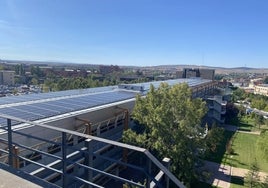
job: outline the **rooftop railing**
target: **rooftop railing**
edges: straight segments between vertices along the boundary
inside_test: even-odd
[[[11,116],[0,114],[0,117],[7,119],[7,125],[1,127],[2,131],[0,137],[0,163],[6,163],[11,167],[15,169],[20,170],[34,176],[39,180],[49,182],[56,187],[78,187],[82,186],[89,187],[111,187],[115,184],[125,185],[139,187],[169,187],[170,183],[174,187],[185,187],[169,170],[165,165],[160,162],[146,149],[123,143],[116,141],[89,135],[82,133],[57,127],[25,120]],[[28,133],[23,130],[22,125],[37,127],[57,132],[58,136],[53,139],[48,139],[45,134],[43,137],[37,136],[33,133]],[[11,125],[11,121],[21,122],[21,127],[17,129]],[[29,144],[29,140],[35,140],[35,144]],[[20,136],[20,140],[16,139]]]

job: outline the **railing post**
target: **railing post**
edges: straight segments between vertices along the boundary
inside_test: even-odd
[[[87,151],[85,155],[85,165],[91,167],[93,167],[93,140],[91,139],[86,139],[85,142],[85,146],[87,149]],[[93,180],[93,171],[88,169],[85,169],[85,174],[87,181],[92,182]],[[93,187],[90,185],[85,186],[88,188],[89,188]]]
[[[150,176],[152,175],[151,172],[152,168],[151,170],[152,166],[152,161],[148,158],[147,157],[147,162],[146,166],[148,175],[149,175],[147,178],[146,183],[146,187],[149,188],[150,188],[151,177]]]
[[[14,166],[13,167],[17,169],[19,169],[19,159],[18,154],[19,156],[19,148],[17,146],[13,146],[12,151],[13,155],[14,153],[13,160],[13,164]]]
[[[62,132],[62,186],[63,188],[67,187],[67,179],[66,175],[67,171],[66,166],[67,166],[66,161],[66,146],[67,148],[66,139],[66,133],[64,132]]]
[[[124,112],[125,117],[124,122],[124,131],[127,131],[129,127],[129,112],[130,111],[126,110]],[[127,148],[123,148],[123,158],[122,156],[123,162],[127,163],[128,157],[128,150]],[[125,165],[124,168],[126,168]]]
[[[170,170],[170,166],[171,160],[170,158],[166,158],[166,156],[163,160],[163,163],[165,167],[169,170]],[[168,188],[169,186],[169,178],[166,174],[165,177],[166,187]]]
[[[9,149],[8,158],[8,163],[12,168],[13,166],[13,148],[12,135],[11,120],[12,119],[7,119],[8,133],[8,151]]]

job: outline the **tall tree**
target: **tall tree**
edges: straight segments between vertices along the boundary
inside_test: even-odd
[[[203,130],[200,126],[201,120],[207,109],[204,101],[200,99],[193,99],[192,96],[191,90],[187,84],[181,84],[171,87],[167,84],[163,82],[157,90],[152,85],[146,97],[137,96],[135,106],[133,112],[133,118],[139,122],[143,127],[144,131],[140,135],[130,130],[124,134],[124,141],[135,143],[147,148],[157,154],[159,158],[168,157],[172,159],[172,170],[182,181],[190,183],[194,179],[195,173],[194,164],[198,156],[198,149],[204,141],[202,140]]]
[[[208,133],[205,139],[207,150],[206,148],[206,152],[207,154],[216,153],[219,146],[223,139],[224,131],[224,129],[220,127],[218,127],[215,125],[214,124]]]
[[[264,80],[264,84],[268,84],[268,76],[266,76],[266,78]]]
[[[260,130],[260,127],[263,123],[264,125],[264,119],[262,115],[256,114],[255,117],[254,122],[256,127],[257,125]]]
[[[268,140],[268,132],[266,131],[264,133],[263,131],[258,139],[257,146],[257,148],[258,146],[261,152],[262,152],[262,156],[266,159],[267,162],[268,160],[268,144],[267,146]]]
[[[257,164],[256,159],[255,160],[252,164],[251,163],[250,169],[246,175],[245,178],[245,182],[248,188],[249,187],[251,188],[256,187],[260,187],[260,183],[259,168]]]
[[[246,98],[246,94],[244,90],[240,88],[238,88],[234,90],[232,96],[232,100],[233,102],[237,102],[237,100],[244,100]]]

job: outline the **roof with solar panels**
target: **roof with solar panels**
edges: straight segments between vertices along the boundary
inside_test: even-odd
[[[158,88],[161,83],[164,82],[168,83],[169,85],[173,85],[181,83],[187,83],[191,87],[192,87],[211,82],[211,80],[196,78],[189,78],[187,79],[179,79],[162,81],[158,81],[134,84],[123,84],[116,86],[100,87],[96,88],[82,89],[54,92],[34,94],[15,96],[6,97],[0,98],[0,114],[3,114],[12,116],[27,120],[33,121],[47,118],[59,115],[73,112],[91,108],[95,108],[101,106],[118,102],[126,101],[130,99],[134,100],[137,93],[144,95],[146,95],[146,93],[149,89],[151,84]],[[0,125],[6,124],[6,119],[0,118]],[[19,124],[13,121],[12,125]]]

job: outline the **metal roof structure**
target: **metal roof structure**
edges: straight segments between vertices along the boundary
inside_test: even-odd
[[[187,83],[191,87],[193,87],[202,84],[211,82],[211,80],[192,78],[194,79],[177,79],[173,80],[159,81],[135,84],[124,84],[117,86],[112,86],[95,88],[72,90],[44,93],[24,95],[7,97],[0,98],[0,114],[8,115],[30,121],[33,121],[50,117],[63,114],[109,104],[130,99],[134,99],[137,93],[143,94],[149,90],[151,84],[158,88],[163,81],[171,85],[182,83]],[[0,126],[6,124],[6,120],[1,118],[0,119]],[[12,125],[18,124],[18,122],[12,121]]]
[[[101,184],[106,182],[94,182],[93,177],[93,173],[96,172],[104,176],[127,184],[131,186],[134,185],[137,187],[143,187],[145,186],[131,179],[123,178],[120,174],[116,175],[112,172],[104,170],[101,170],[93,165],[94,156],[101,157],[99,153],[95,153],[93,149],[93,144],[96,145],[100,144],[104,146],[107,145],[129,150],[143,156],[143,159],[148,162],[145,167],[138,164],[132,163],[130,161],[116,160],[108,156],[103,156],[104,162],[108,161],[114,164],[122,165],[126,168],[138,170],[145,175],[146,183],[146,187],[165,187],[160,184],[161,178],[166,176],[169,180],[165,184],[167,188],[171,180],[175,186],[184,188],[185,186],[169,171],[169,167],[157,160],[147,149],[112,140],[100,137],[93,136],[75,131],[29,121],[15,117],[0,114],[1,117],[7,119],[7,125],[4,129],[9,133],[7,139],[1,138],[0,141],[6,142],[8,146],[6,150],[0,149],[5,154],[6,154],[8,166],[8,171],[16,171],[16,174],[25,179],[25,174],[31,177],[31,181],[43,187],[79,187],[82,185],[87,185],[104,188]],[[20,132],[20,130],[13,130],[11,127],[11,120],[55,131],[61,134],[60,138],[61,142],[57,143],[61,148],[61,149],[56,155],[40,149],[30,147],[24,144],[14,142],[14,135],[17,134],[27,138],[39,140],[46,143],[56,143],[45,138],[40,138],[34,135]],[[39,160],[29,159],[20,152],[13,152],[14,146],[22,148],[32,152],[39,152],[44,156],[49,157],[54,159],[54,162],[47,164],[46,162]],[[16,160],[13,159],[16,158],[22,159],[31,164],[41,168],[31,172],[26,170],[22,170],[15,167]],[[83,148],[77,150],[77,147],[72,145],[68,145],[67,140],[67,134],[84,138],[85,144]],[[85,176],[77,171],[73,174],[67,171],[71,168],[78,168],[84,170]],[[52,176],[58,178],[59,184],[56,184],[53,180],[47,181]],[[38,172],[41,172],[46,169],[50,172],[47,176],[44,172],[42,179],[42,173],[38,175]],[[156,176],[154,174],[158,171],[151,170],[152,166],[160,171]],[[79,161],[74,159],[73,156],[78,157]],[[62,164],[59,166],[55,166],[55,164]],[[71,153],[70,151],[76,151]],[[4,163],[0,163],[1,166]]]
[[[211,80],[198,78],[183,78],[179,79],[170,80],[160,81],[155,81],[143,83],[131,84],[122,84],[118,86],[121,88],[123,88],[128,89],[133,88],[134,91],[136,89],[134,88],[139,88],[144,91],[148,91],[150,89],[150,85],[152,85],[156,88],[158,88],[159,87],[161,83],[166,83],[171,86],[177,84],[185,83],[189,85],[187,86],[194,87],[203,84],[211,82]]]

